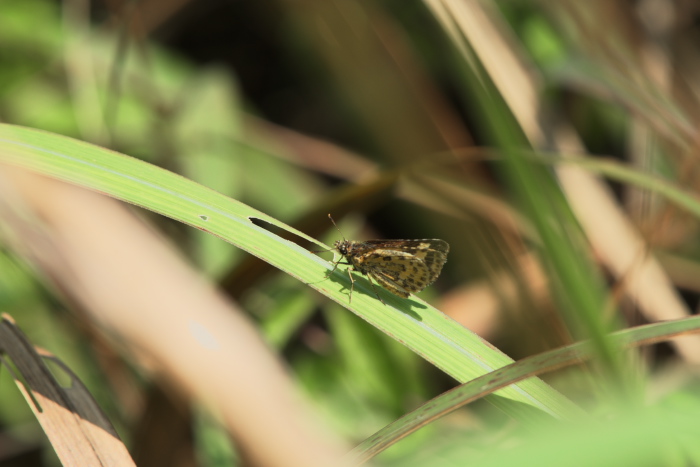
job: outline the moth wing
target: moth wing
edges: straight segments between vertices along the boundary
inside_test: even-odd
[[[449,251],[449,244],[443,240],[439,239],[423,239],[419,240],[379,240],[366,242],[366,244],[373,247],[372,251],[366,255],[365,262],[371,262],[372,265],[383,260],[388,263],[396,261],[400,263],[407,261],[413,265],[420,269],[421,267],[420,263],[428,269],[427,282],[421,289],[433,283],[440,274],[443,267],[446,262]]]
[[[377,282],[383,287],[387,290],[394,294],[404,298],[408,298],[411,292],[416,292],[416,290],[412,290],[401,283],[401,280],[395,280],[387,275],[381,272],[375,271],[369,272],[369,276]]]
[[[432,283],[438,276],[444,261],[437,267],[422,255],[416,255],[411,252],[383,249],[379,249],[364,255],[362,263],[365,270],[375,280],[390,291],[402,297],[407,297],[411,293],[419,292]]]

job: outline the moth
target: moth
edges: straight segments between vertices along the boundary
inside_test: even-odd
[[[357,271],[368,277],[371,285],[374,289],[373,280],[395,295],[406,298],[412,293],[416,293],[421,291],[436,280],[440,274],[449,252],[449,245],[446,241],[439,239],[421,239],[407,240],[401,239],[356,241],[343,239],[335,242],[334,247],[347,262],[337,261],[329,275],[333,273],[339,264],[347,264],[351,266],[348,270],[348,274],[351,281],[350,303],[355,281],[350,271]],[[384,303],[375,288],[375,295]]]

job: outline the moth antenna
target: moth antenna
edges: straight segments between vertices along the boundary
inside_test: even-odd
[[[329,212],[328,216],[330,220],[333,224],[335,227],[339,232],[340,233],[344,240],[346,240],[343,233],[339,228],[332,217],[330,213]]]

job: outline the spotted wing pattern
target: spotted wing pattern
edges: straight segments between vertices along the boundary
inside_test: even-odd
[[[419,292],[436,280],[445,264],[449,250],[449,245],[445,241],[438,239],[424,239],[420,240],[374,240],[356,243],[351,254],[347,258],[357,270],[369,276],[392,293],[405,298],[411,293]]]

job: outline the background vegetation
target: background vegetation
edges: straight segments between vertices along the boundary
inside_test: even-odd
[[[456,411],[459,400],[438,403],[440,413],[453,412],[404,439],[389,436],[389,448],[372,461],[379,465],[690,465],[700,463],[696,366],[700,360],[697,335],[628,352],[609,333],[633,326],[692,316],[699,284],[698,203],[698,9],[692,2],[657,0],[631,2],[439,1],[113,2],[6,0],[0,4],[0,113],[1,122],[65,135],[97,146],[4,125],[0,131],[0,237],[0,310],[11,315],[33,344],[50,350],[77,374],[109,417],[138,465],[307,465],[310,457],[322,464],[455,385],[517,360],[589,338],[592,362],[534,378],[496,394],[483,388],[469,405]],[[331,212],[347,238],[444,238],[452,247],[442,278],[418,299],[403,301],[383,293],[385,307],[360,280],[350,305],[345,271],[324,279],[332,265],[308,253],[341,238],[326,217]],[[0,465],[50,465],[58,462],[24,399],[5,371],[0,376]],[[219,306],[222,316],[246,316],[241,322],[223,321],[219,330],[244,329],[226,339],[240,345],[208,369],[197,360],[202,342],[183,339],[177,325]],[[124,213],[118,205],[26,173],[26,169],[143,206]],[[308,444],[282,439],[313,411],[329,440],[311,429]],[[307,401],[302,415],[282,412],[276,405],[297,390]],[[210,291],[197,295],[202,283],[180,270],[198,271],[224,292],[226,306]],[[284,369],[276,364],[245,332],[250,321]],[[698,326],[691,321],[675,330],[661,329],[654,342]],[[549,369],[545,360],[530,362],[525,377]],[[207,376],[231,375],[237,390]],[[188,316],[177,311],[177,303],[194,303]],[[396,422],[404,427],[418,422],[410,417]],[[287,444],[296,444],[305,454],[292,454]],[[141,310],[132,297],[149,299]],[[279,450],[282,463],[266,452]],[[128,223],[136,217],[144,232]]]

